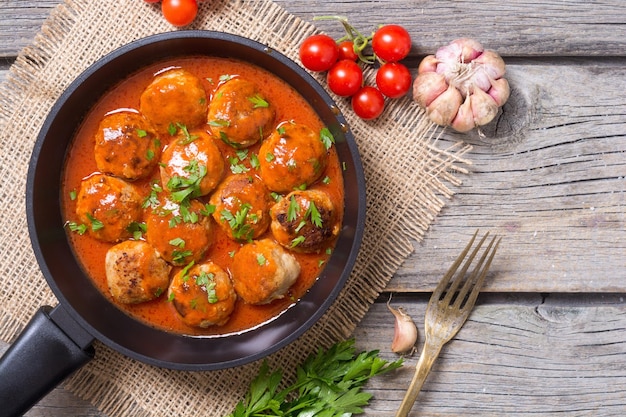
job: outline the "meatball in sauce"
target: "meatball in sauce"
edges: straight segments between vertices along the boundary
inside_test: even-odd
[[[125,110],[109,113],[101,121],[95,136],[95,142],[94,155],[98,169],[102,172],[132,181],[141,178],[151,175],[159,160],[161,153],[161,144],[154,130],[143,116],[137,112]]]
[[[189,129],[197,127],[206,122],[206,118],[208,102],[206,92],[199,78],[186,70],[179,68],[172,68],[158,74],[142,93],[140,99],[140,111],[152,124],[159,134],[167,134],[173,126],[184,126]]]
[[[336,238],[340,230],[340,220],[337,211],[328,195],[324,191],[314,190],[292,191],[270,209],[271,223],[271,230],[274,237],[281,245],[293,251],[309,253],[322,251]]]
[[[160,165],[161,182],[170,188],[176,188],[178,184],[186,185],[191,181],[197,182],[197,189],[193,197],[207,195],[215,188],[222,178],[225,164],[221,152],[209,134],[203,131],[190,133],[186,130],[171,141],[164,151]]]
[[[142,199],[136,188],[131,184],[121,179],[103,174],[93,174],[82,181],[76,199],[76,213],[80,223],[86,226],[86,231],[95,238],[106,242],[118,242],[132,236],[131,225],[141,221],[142,215]]]
[[[288,122],[282,124],[272,132],[269,138],[262,143],[259,152],[260,175],[269,189],[278,192],[289,192],[297,188],[309,186],[319,179],[326,168],[328,160],[328,151],[319,133],[304,124],[292,123]]]
[[[239,77],[229,79],[215,91],[209,104],[207,120],[211,130],[214,134],[226,143],[236,148],[245,148],[255,144],[268,135],[274,124],[275,112],[272,104],[266,100],[254,83]]]
[[[208,214],[206,206],[197,200],[192,200],[187,203],[179,204],[164,196],[160,205],[150,209],[146,215],[146,240],[156,248],[164,259],[173,265],[183,266],[193,261],[197,262],[202,260],[213,242],[213,224],[211,218]]]
[[[287,292],[297,279],[300,273],[301,268],[295,257],[274,241],[270,239],[262,239],[244,245],[234,256],[232,270],[235,291],[246,303],[263,305],[284,297]]]
[[[127,240],[112,247],[107,251],[105,262],[107,282],[111,294],[119,303],[130,304],[140,303],[156,299],[166,292],[169,284],[171,267],[159,255],[155,248],[146,242],[138,240]]]
[[[242,174],[236,174],[228,177],[220,184],[210,199],[210,204],[215,207],[213,214],[215,220],[231,239],[238,241],[247,241],[257,238],[266,232],[270,223],[269,209],[273,203],[270,193],[260,179],[252,175]]]
[[[168,293],[168,299],[186,324],[190,326],[204,328],[215,325],[220,326],[226,323],[234,309],[237,297],[232,283],[227,273],[219,266],[211,261],[188,268],[184,268],[173,277]]]

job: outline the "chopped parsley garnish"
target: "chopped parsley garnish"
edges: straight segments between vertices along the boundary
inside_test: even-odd
[[[216,208],[215,205],[210,204],[206,203],[203,208],[199,213],[207,217],[212,215],[214,213]]]
[[[311,201],[307,210],[305,217],[309,217],[311,221],[311,223],[315,225],[316,227],[321,228],[322,226],[323,221],[322,220],[321,215],[318,210],[313,201]]]
[[[216,283],[214,279],[215,277],[213,273],[208,273],[202,270],[199,275],[195,278],[197,286],[203,286],[207,293],[207,301],[211,304],[217,303],[219,301],[216,293]]]
[[[91,223],[91,229],[92,231],[96,231],[100,230],[104,228],[104,224],[99,220],[94,217],[89,213],[86,213],[86,217],[88,218]]]
[[[247,218],[249,211],[252,207],[249,203],[245,203],[240,206],[240,208],[234,215],[228,210],[222,210],[220,213],[222,221],[227,221],[233,233],[233,237],[238,240],[251,240],[254,232],[251,226],[247,222]]]
[[[198,135],[191,135],[185,125],[178,123],[177,122],[177,126],[183,134],[183,138],[178,141],[178,144],[184,146],[200,138],[199,137]]]
[[[272,153],[268,152],[265,156],[265,160],[268,162],[272,162],[275,158],[275,157]]]
[[[290,199],[289,205],[288,207],[287,220],[291,222],[292,221],[296,220],[298,212],[299,212],[300,208],[299,204],[298,204],[294,195],[292,195]]]
[[[184,239],[180,238],[174,238],[168,242],[170,245],[175,246],[182,249],[183,248],[185,247],[185,243]]]
[[[292,248],[297,246],[305,242],[306,238],[303,236],[298,236],[291,241],[291,246]]]
[[[140,240],[145,232],[147,231],[147,227],[145,223],[143,222],[131,222],[127,228],[126,229],[127,231],[133,235],[133,239],[138,240]]]
[[[250,157],[250,164],[253,169],[258,169],[260,166],[259,160],[257,154],[252,154]]]
[[[240,174],[248,172],[250,169],[242,163],[241,163],[239,158],[237,157],[230,157],[229,160],[230,165],[230,169],[233,174]]]
[[[172,259],[173,263],[178,264],[179,264],[183,263],[186,257],[193,255],[193,252],[189,250],[174,250],[172,254]]]
[[[267,262],[267,260],[264,255],[259,253],[257,256],[256,255],[258,265],[262,266],[266,264]]]
[[[329,176],[325,176],[322,180],[322,183],[327,185],[330,184],[331,180]]]
[[[320,138],[324,145],[327,151],[335,142],[335,138],[334,137],[328,128],[322,128],[320,132]]]
[[[248,97],[249,101],[253,103],[255,109],[256,108],[265,108],[269,107],[269,103],[258,94],[254,95],[256,96]]]
[[[143,201],[142,208],[147,208],[149,207],[154,208],[159,207],[160,203],[158,199],[158,193],[162,192],[163,190],[159,183],[156,181],[154,181],[151,186],[151,191],[148,197]]]
[[[199,164],[197,160],[193,159],[188,163],[190,164],[183,169],[190,174],[186,177],[176,176],[172,176],[168,182],[166,187],[170,190],[172,200],[178,203],[181,203],[195,197],[201,196],[200,185],[202,179],[207,175],[207,170],[206,166]]]
[[[147,136],[147,131],[142,129],[136,129],[137,136],[140,138],[143,138]]]
[[[77,197],[77,193],[76,190],[72,190],[69,192],[69,196],[71,201],[75,201]]]
[[[215,127],[228,127],[230,126],[230,122],[229,120],[221,119],[216,119],[208,122],[209,125]]]
[[[87,225],[83,224],[79,224],[75,222],[68,222],[67,224],[70,231],[78,233],[79,235],[83,235],[87,230]]]

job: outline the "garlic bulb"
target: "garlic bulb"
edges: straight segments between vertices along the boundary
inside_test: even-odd
[[[395,353],[413,353],[415,349],[415,344],[417,341],[418,333],[416,325],[410,316],[401,308],[395,309],[390,306],[390,299],[387,303],[388,310],[395,316],[394,331],[394,337],[391,346],[391,350]]]
[[[413,99],[422,107],[433,122],[442,126],[450,126],[461,133],[489,123],[497,115],[498,109],[509,99],[510,89],[507,79],[503,78],[505,71],[505,63],[497,52],[484,49],[479,42],[467,38],[462,38],[438,49],[435,55],[425,56],[418,68],[418,74],[413,84]]]

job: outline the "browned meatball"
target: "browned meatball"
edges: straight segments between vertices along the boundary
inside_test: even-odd
[[[303,190],[290,193],[270,209],[271,223],[271,230],[276,240],[285,247],[298,252],[312,253],[321,251],[337,236],[340,230],[340,216],[329,197],[325,192],[317,190]]]
[[[105,115],[101,121],[95,136],[95,142],[94,154],[98,169],[102,172],[130,180],[134,180],[149,176],[157,165],[161,155],[161,145],[154,130],[140,113],[128,111],[121,111]]]
[[[76,200],[76,213],[81,223],[87,226],[87,230],[90,235],[100,240],[108,242],[117,242],[132,237],[131,225],[136,222],[140,222],[142,217],[142,199],[135,187],[131,184],[119,178],[102,174],[95,174],[82,181]]]
[[[156,299],[167,290],[169,282],[169,275],[171,268],[159,255],[151,245],[143,241],[128,240],[114,246],[108,250],[105,260],[105,267],[108,286],[111,294],[118,302],[130,304],[139,303]]]
[[[278,192],[288,192],[303,186],[308,186],[316,181],[322,174],[326,168],[328,161],[328,152],[318,133],[304,124],[286,123],[280,126],[262,143],[259,152],[260,175],[269,189]]]
[[[165,260],[174,265],[185,265],[192,261],[198,262],[203,259],[213,242],[213,224],[206,207],[199,200],[191,200],[183,204],[175,203],[165,197],[161,196],[160,200],[162,204],[157,207],[149,209],[146,218],[146,240],[153,245]]]
[[[229,276],[222,268],[211,262],[193,266],[189,270],[184,269],[175,275],[169,287],[169,298],[185,324],[190,326],[204,328],[214,325],[222,325],[226,323],[234,309],[237,297]]]
[[[192,181],[196,181],[192,186],[196,187],[194,197],[205,195],[212,191],[221,180],[224,170],[224,161],[220,151],[210,135],[202,131],[198,131],[191,134],[177,136],[164,150],[160,166],[161,180],[171,191],[175,191],[176,187],[188,185]]]
[[[300,266],[295,257],[274,241],[270,239],[263,239],[246,244],[234,255],[233,264],[231,268],[236,293],[246,302],[250,304],[266,304],[276,299],[283,298],[288,290],[296,281],[300,273]]]
[[[167,134],[171,126],[181,125],[189,129],[194,128],[206,122],[207,109],[208,103],[206,93],[199,78],[184,69],[176,68],[158,74],[142,93],[140,99],[140,110],[151,123],[159,134]]]
[[[220,184],[210,198],[210,204],[215,207],[213,214],[214,219],[233,240],[246,241],[259,237],[268,229],[270,223],[269,210],[273,202],[269,192],[261,180],[256,177],[244,174],[236,174],[228,177]]]
[[[253,145],[268,135],[273,126],[275,116],[275,112],[271,104],[260,94],[256,85],[250,81],[240,78],[233,78],[219,86],[214,94],[209,105],[207,121],[214,135],[235,148],[244,148]]]

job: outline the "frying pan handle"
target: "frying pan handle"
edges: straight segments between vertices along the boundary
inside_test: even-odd
[[[93,337],[86,331],[59,305],[53,309],[48,306],[41,307],[27,325],[18,338],[0,359],[0,417],[20,416],[30,408],[74,371],[94,357],[94,350],[91,344]]]

